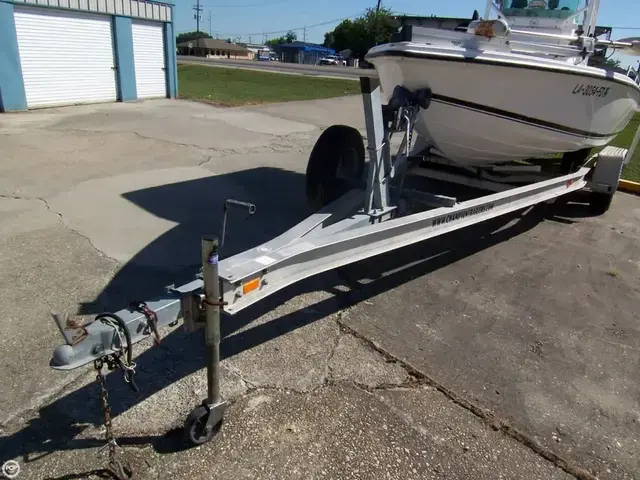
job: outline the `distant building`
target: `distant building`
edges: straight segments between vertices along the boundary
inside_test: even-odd
[[[267,60],[272,52],[271,49],[267,46],[263,44],[259,44],[239,43],[238,45],[244,46],[246,48],[251,52],[252,58],[256,59],[260,59],[261,57],[265,58],[266,56]]]
[[[244,46],[237,44],[229,43],[223,40],[207,38],[202,38],[194,40],[178,43],[177,48],[180,55],[189,55],[212,58],[254,59],[254,54]]]
[[[303,42],[293,42],[293,43],[277,45],[273,47],[280,61],[288,63],[311,64],[317,64],[320,59],[328,55],[336,55],[335,50],[325,47],[321,45]]]

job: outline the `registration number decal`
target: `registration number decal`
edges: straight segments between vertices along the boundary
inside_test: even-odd
[[[443,216],[437,218],[432,221],[432,226],[436,226],[443,225],[448,223],[466,218],[472,216],[484,213],[493,209],[495,204],[491,203],[491,204],[484,205],[472,208]]]
[[[582,84],[577,84],[573,90],[573,94],[577,95],[588,96],[596,96],[602,98],[606,97],[609,93],[610,87],[606,87],[594,85]]]

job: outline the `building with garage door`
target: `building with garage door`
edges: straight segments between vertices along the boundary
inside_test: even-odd
[[[104,102],[127,101],[149,98],[177,97],[176,48],[172,22],[175,0],[150,1],[122,0],[0,0],[0,111],[8,112],[44,107]]]

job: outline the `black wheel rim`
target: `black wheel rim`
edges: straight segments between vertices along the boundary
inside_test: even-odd
[[[207,419],[205,414],[194,421],[190,429],[191,433],[192,440],[196,443],[201,443],[207,439],[207,433],[206,429]]]

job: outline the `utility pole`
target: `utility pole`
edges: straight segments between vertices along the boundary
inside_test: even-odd
[[[211,11],[210,8],[208,12],[209,30],[209,35],[212,36],[212,20]]]
[[[306,43],[306,26],[304,26],[303,33],[303,42]]]
[[[202,8],[200,5],[200,0],[197,0],[197,4],[192,8],[195,12],[194,17],[196,19],[197,31],[197,37],[196,42],[197,48],[199,47],[200,39],[200,23]]]
[[[375,15],[374,39],[376,45],[378,44],[379,32],[379,12],[382,0],[378,0],[377,3]]]

